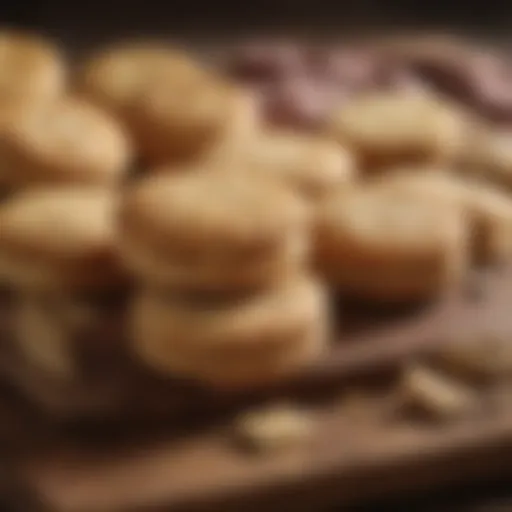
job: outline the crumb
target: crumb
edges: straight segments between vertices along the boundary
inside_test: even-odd
[[[457,418],[474,410],[477,403],[477,397],[471,388],[465,386],[461,383],[431,369],[418,365],[413,365],[406,369],[399,384],[402,400],[402,405],[408,409],[411,408],[429,416],[430,418],[440,420]]]
[[[238,417],[235,421],[236,436],[248,446],[259,451],[277,450],[303,444],[311,436],[315,422],[311,414],[306,411],[289,406],[279,405],[247,412]]]

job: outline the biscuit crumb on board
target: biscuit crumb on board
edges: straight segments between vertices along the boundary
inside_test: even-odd
[[[271,451],[289,448],[306,442],[312,435],[315,425],[314,416],[309,412],[292,406],[282,405],[275,405],[270,407],[245,412],[235,420],[235,432],[238,440],[248,447],[260,451]]]
[[[419,365],[412,365],[406,368],[399,384],[399,391],[401,395],[401,406],[408,410],[415,410],[435,420],[444,420],[455,419],[474,411],[479,402],[475,391],[463,384],[427,367]]]

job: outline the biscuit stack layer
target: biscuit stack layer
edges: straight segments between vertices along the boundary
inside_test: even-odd
[[[128,268],[139,278],[140,290],[133,304],[132,319],[133,348],[146,363],[161,371],[209,382],[216,385],[243,386],[273,381],[295,371],[318,356],[325,347],[327,332],[327,310],[323,288],[306,271],[309,248],[309,220],[307,207],[297,196],[273,180],[259,179],[248,180],[243,174],[200,172],[185,174],[157,174],[141,181],[126,191],[120,213],[122,254]]]

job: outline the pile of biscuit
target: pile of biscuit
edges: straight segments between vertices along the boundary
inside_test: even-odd
[[[428,91],[367,91],[332,109],[326,122],[313,133],[266,124],[252,91],[182,50],[160,43],[136,42],[114,45],[91,56],[73,74],[57,48],[35,36],[4,31],[0,36],[0,134],[1,184],[5,197],[0,205],[0,282],[11,294],[13,345],[31,365],[57,379],[77,379],[81,371],[74,340],[91,323],[103,321],[101,297],[126,289],[126,317],[118,338],[126,338],[129,355],[158,374],[187,378],[223,387],[257,386],[287,377],[322,357],[332,337],[328,291],[340,291],[368,302],[404,302],[429,300],[463,283],[472,263],[504,261],[512,256],[512,199],[506,188],[512,168],[512,136],[443,97]]]

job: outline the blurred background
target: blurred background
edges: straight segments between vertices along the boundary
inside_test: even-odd
[[[86,2],[72,2],[61,0],[12,2],[2,7],[4,22],[22,24],[40,28],[78,44],[91,40],[97,41],[107,39],[114,35],[130,35],[136,33],[194,34],[198,36],[208,33],[228,30],[231,34],[263,31],[288,30],[338,35],[353,34],[389,27],[427,28],[465,30],[499,36],[508,31],[512,15],[512,7],[508,2],[475,0],[469,5],[461,2],[436,0],[428,2],[409,0],[382,1],[366,0],[337,2],[333,1],[288,0],[260,0],[256,2],[240,2],[221,0],[213,2],[190,0],[127,2],[116,0],[101,2],[94,0]]]
[[[2,24],[34,29],[62,40],[73,50],[78,51],[101,44],[110,39],[136,35],[162,35],[181,38],[189,36],[200,39],[214,36],[229,39],[267,33],[283,32],[314,37],[340,38],[356,36],[377,31],[408,29],[461,31],[506,43],[512,24],[512,2],[475,0],[470,4],[453,1],[432,0],[428,2],[401,0],[390,2],[375,0],[343,1],[277,0],[260,0],[256,2],[240,2],[221,0],[213,2],[189,0],[129,2],[116,0],[101,2],[94,0],[79,2],[50,0],[26,2],[21,1],[5,3],[0,9]],[[508,497],[510,485],[505,482],[483,482],[481,486],[455,489],[438,496],[409,497],[406,501],[387,503],[396,510],[512,510],[512,496]],[[370,506],[367,510],[379,510],[385,505],[381,503]]]

